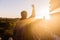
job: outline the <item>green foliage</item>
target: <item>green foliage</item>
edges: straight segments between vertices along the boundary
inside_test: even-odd
[[[0,18],[0,30],[2,31],[3,30],[5,32],[1,32],[5,34],[13,35],[13,30],[16,24],[16,22],[17,18],[13,19],[14,18]]]

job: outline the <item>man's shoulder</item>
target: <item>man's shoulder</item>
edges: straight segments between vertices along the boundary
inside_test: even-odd
[[[20,19],[15,22],[17,23],[21,23],[28,20],[29,19],[24,19],[22,20]]]
[[[20,22],[21,20],[20,21],[21,17],[20,19],[16,20],[16,23]]]

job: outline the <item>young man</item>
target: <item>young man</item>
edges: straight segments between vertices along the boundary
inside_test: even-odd
[[[33,39],[30,32],[30,27],[28,25],[32,22],[34,21],[35,13],[34,5],[32,5],[32,14],[28,19],[27,16],[27,12],[26,11],[22,11],[21,14],[21,19],[16,22],[16,26],[14,30],[14,40],[33,40]]]

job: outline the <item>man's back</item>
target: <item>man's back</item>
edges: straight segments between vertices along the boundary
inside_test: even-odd
[[[15,37],[14,35],[15,39],[13,40],[32,40],[33,38],[32,34],[30,33],[30,29],[31,30],[29,25],[31,25],[29,24],[35,20],[32,18],[29,19],[19,20],[15,23],[17,23],[15,29]],[[17,38],[16,39],[16,37],[17,37]]]

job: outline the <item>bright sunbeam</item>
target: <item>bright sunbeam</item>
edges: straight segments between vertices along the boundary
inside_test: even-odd
[[[41,10],[41,14],[43,19],[46,18],[44,19],[48,20],[50,19],[49,10],[49,6],[47,6]]]
[[[42,7],[37,9],[36,12],[38,14],[40,14],[36,16],[36,18],[40,18],[44,19],[45,17],[45,20],[49,20],[50,19],[49,8],[50,5],[48,1],[45,5],[46,6],[42,6]]]

